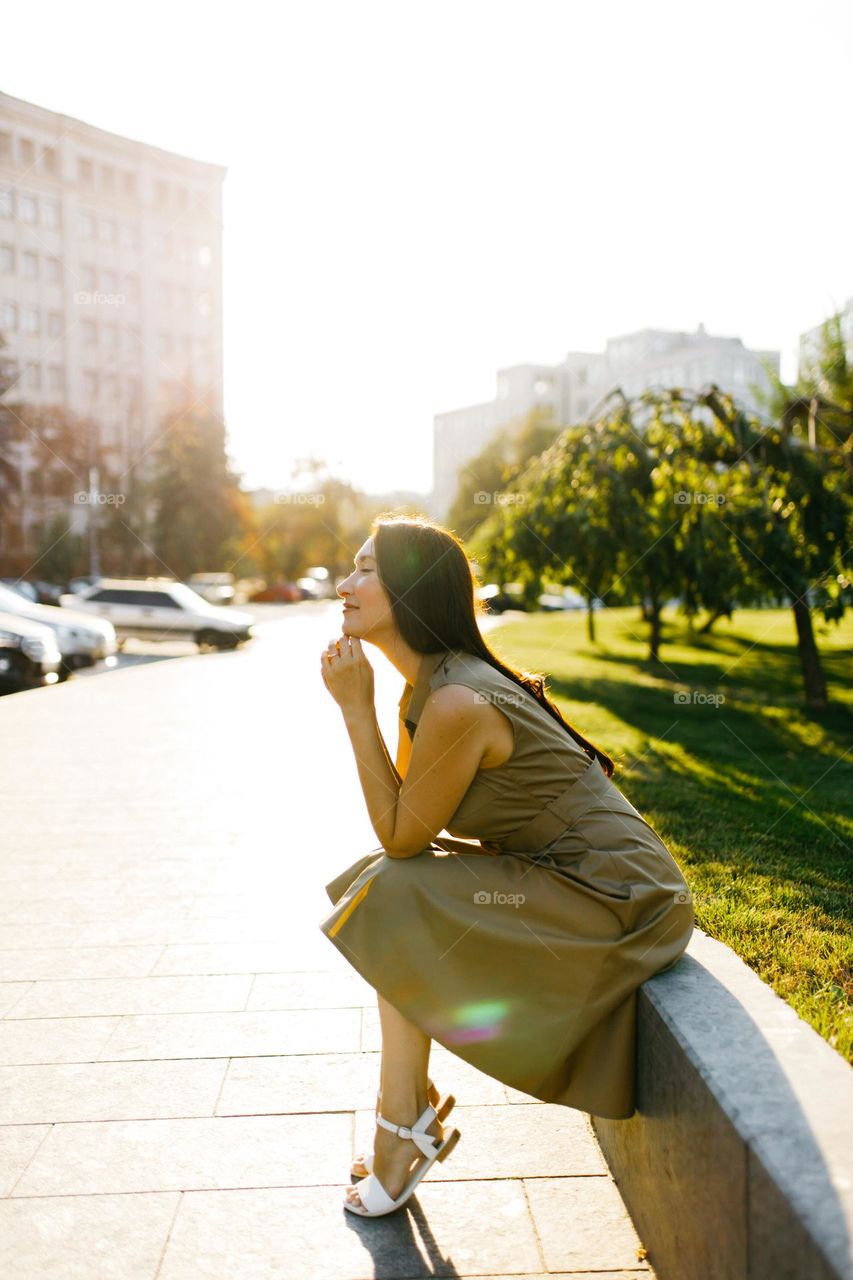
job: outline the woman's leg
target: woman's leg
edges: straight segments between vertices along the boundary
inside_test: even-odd
[[[427,1084],[431,1039],[382,997],[377,995],[382,1030],[381,1113],[391,1124],[412,1125],[427,1105]],[[374,1149],[374,1172],[392,1197],[396,1197],[406,1183],[411,1166],[422,1156],[410,1142],[377,1125]],[[360,1203],[355,1185],[349,1188],[347,1198]],[[441,1125],[436,1120],[428,1129],[429,1133],[440,1134]]]

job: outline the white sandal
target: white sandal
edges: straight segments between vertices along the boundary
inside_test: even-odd
[[[361,1159],[357,1157],[353,1160],[350,1171],[350,1176],[355,1180],[362,1179],[372,1172],[373,1166],[373,1153],[371,1152]],[[434,1116],[439,1122],[443,1122],[452,1110],[456,1103],[456,1098],[452,1093],[442,1097],[440,1094],[437,1104],[431,1104],[434,1108]],[[381,1101],[381,1090],[377,1094],[376,1115],[378,1118]],[[438,1091],[432,1080],[428,1080],[428,1088]],[[416,1126],[421,1124],[426,1112],[416,1122]],[[432,1122],[432,1118],[426,1121],[426,1128]],[[361,1171],[366,1169],[366,1173]]]
[[[419,1165],[396,1199],[392,1199],[378,1178],[372,1172],[358,1184],[359,1205],[344,1198],[344,1209],[365,1217],[382,1216],[403,1206],[413,1193],[420,1181],[436,1161],[443,1161],[456,1145],[460,1136],[459,1130],[453,1129],[441,1141],[425,1131],[437,1116],[433,1106],[428,1106],[413,1126],[394,1125],[381,1115],[376,1115],[378,1124],[401,1138],[413,1141],[425,1158]]]

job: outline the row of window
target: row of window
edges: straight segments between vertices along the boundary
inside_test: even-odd
[[[108,162],[100,162],[89,156],[78,155],[76,179],[82,186],[96,188],[108,195],[118,194],[129,199],[135,199],[139,196],[140,178],[136,171],[118,167]],[[26,169],[37,169],[51,176],[59,176],[59,157],[57,148],[22,136],[16,139],[9,131],[0,131],[0,164],[17,165]],[[183,184],[157,179],[153,186],[153,197],[155,204],[162,208],[182,212],[191,208],[203,214],[211,211],[211,195],[208,191],[188,187]]]
[[[53,198],[44,196],[38,197],[30,193],[22,192],[10,187],[0,187],[0,218],[9,219],[16,217],[23,223],[34,226],[39,225],[47,230],[59,230],[61,223],[61,209],[59,201]]]
[[[22,251],[19,256],[15,247],[7,244],[0,244],[0,274],[16,275],[20,264],[20,273],[23,279],[36,281],[43,279],[50,284],[62,285],[63,277],[62,263],[56,257],[47,255],[43,257],[33,251]]]
[[[61,228],[61,207],[59,201],[45,196],[38,196],[8,187],[0,187],[0,218],[11,219],[16,217],[23,223],[55,231]],[[77,231],[81,239],[138,251],[141,244],[139,223],[101,215],[82,208],[77,213]],[[183,263],[192,263],[207,268],[212,263],[212,252],[209,244],[195,244],[186,236],[167,231],[154,231],[152,248],[156,255]]]
[[[43,393],[62,401],[66,395],[66,371],[64,366],[55,364],[43,366],[36,361],[19,371],[14,361],[5,361],[0,373],[13,384],[10,396],[14,399],[15,389],[24,392]],[[97,401],[104,406],[121,404],[129,406],[137,402],[140,389],[139,378],[123,378],[116,374],[86,368],[82,373],[82,391],[84,399],[89,402]],[[158,395],[161,401],[171,398],[181,379],[161,380],[158,384]],[[196,366],[195,373],[201,384],[206,384],[210,377],[209,365]]]
[[[48,309],[43,324],[41,310],[38,306],[22,305],[10,300],[2,300],[0,304],[0,332],[40,336],[43,332],[49,337],[61,337],[63,332],[62,312]],[[75,294],[75,305],[114,307],[138,301],[138,276],[121,277],[126,291],[119,292],[111,286],[113,273],[101,273],[102,293],[90,282]],[[160,281],[157,303],[161,309],[177,311],[184,319],[197,315],[205,319],[212,315],[212,299],[209,293],[197,294],[193,300],[187,288]],[[108,332],[119,327],[114,320],[85,317],[80,322],[83,333],[92,336],[83,340],[97,346],[99,329]]]

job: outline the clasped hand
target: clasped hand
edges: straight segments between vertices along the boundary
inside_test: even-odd
[[[359,638],[343,635],[331,640],[321,655],[321,673],[326,688],[345,713],[352,713],[372,709],[374,702],[374,675],[372,667],[364,653]]]

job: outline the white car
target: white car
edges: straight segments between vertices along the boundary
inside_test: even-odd
[[[62,656],[60,678],[66,678],[70,672],[81,667],[92,666],[101,660],[109,667],[116,663],[117,638],[111,622],[93,618],[80,611],[73,611],[53,605],[43,605],[35,603],[17,591],[0,583],[0,609],[48,628],[52,631]]]
[[[183,583],[166,578],[126,579],[103,578],[82,591],[60,597],[60,605],[108,619],[115,629],[120,643],[127,638],[158,640],[187,639],[194,641],[200,648],[231,649],[253,636],[253,616],[235,609],[212,605]]]
[[[5,693],[46,686],[58,682],[62,657],[52,631],[17,614],[0,611],[0,692]]]
[[[233,604],[235,596],[235,579],[233,574],[229,572],[193,573],[187,581],[187,585],[211,604],[226,606]]]

